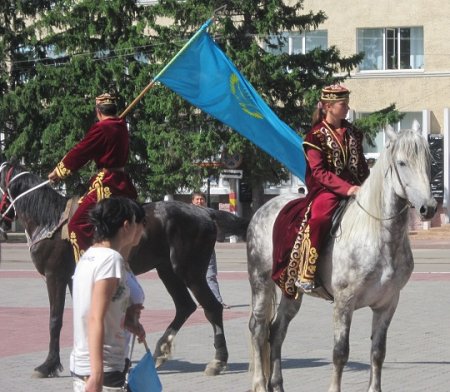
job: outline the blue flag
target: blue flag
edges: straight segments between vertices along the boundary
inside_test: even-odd
[[[161,392],[163,389],[157,372],[155,366],[153,358],[151,353],[147,352],[139,362],[136,366],[132,367],[129,374],[128,383],[131,392]]]
[[[252,86],[240,73],[230,60],[215,43],[206,31],[207,21],[186,46],[180,52],[160,73],[154,80],[159,81],[195,106],[212,116],[241,134],[274,158],[286,166],[289,170],[303,181],[305,176],[305,160],[302,148],[302,138],[276,115],[258,94]]]

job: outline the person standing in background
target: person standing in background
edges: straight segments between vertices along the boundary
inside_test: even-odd
[[[211,290],[217,299],[222,305],[224,309],[228,309],[231,307],[224,303],[221,295],[217,278],[217,262],[215,250],[213,250],[208,267],[206,276],[207,282]],[[206,207],[206,198],[204,194],[200,192],[193,192],[191,199],[192,204],[202,207]]]

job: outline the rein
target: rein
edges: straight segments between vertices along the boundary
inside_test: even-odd
[[[359,207],[368,215],[374,219],[380,221],[385,221],[392,220],[398,217],[404,213],[410,206],[410,204],[408,203],[403,207],[399,213],[393,216],[387,218],[383,218],[377,217],[372,214],[368,211],[361,205],[357,199],[355,199],[356,202]]]
[[[372,214],[363,207],[360,203],[356,197],[355,200],[358,206],[368,215],[372,218],[378,221],[387,221],[395,219],[402,215],[411,205],[411,204],[407,199],[405,205],[400,211],[400,212],[390,217],[384,218],[378,217]],[[403,191],[406,196],[406,190],[402,182],[396,166],[391,163],[391,164],[386,172],[386,176],[389,169],[392,171],[392,165],[394,168],[394,170],[396,174],[400,185],[403,190]]]

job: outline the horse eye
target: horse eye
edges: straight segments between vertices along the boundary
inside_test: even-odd
[[[405,167],[406,166],[406,162],[404,161],[398,161],[398,165],[402,167]]]

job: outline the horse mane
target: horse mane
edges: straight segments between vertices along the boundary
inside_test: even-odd
[[[40,226],[51,226],[59,223],[62,214],[65,209],[67,199],[54,190],[51,186],[46,185],[31,192],[18,200],[15,204],[17,209],[20,213]],[[21,176],[11,183],[10,187],[10,192],[16,199],[22,193],[31,188],[44,182],[40,177],[33,173],[27,172],[27,174]],[[23,169],[16,167],[15,175],[23,171]]]
[[[430,171],[430,160],[431,156],[427,142],[417,131],[408,129],[399,132],[396,139],[389,141],[380,154],[379,158],[371,169],[369,176],[362,185],[360,190],[357,195],[356,200],[372,215],[378,217],[383,217],[383,196],[386,187],[390,185],[387,181],[386,175],[394,163],[394,159],[408,161],[408,164],[422,170]],[[372,217],[353,201],[349,206],[345,215],[347,224],[347,230],[342,230],[342,235],[347,241],[352,236],[351,232],[358,233],[359,238],[365,238],[375,244],[381,242],[381,221]],[[422,156],[427,159],[413,159]]]

